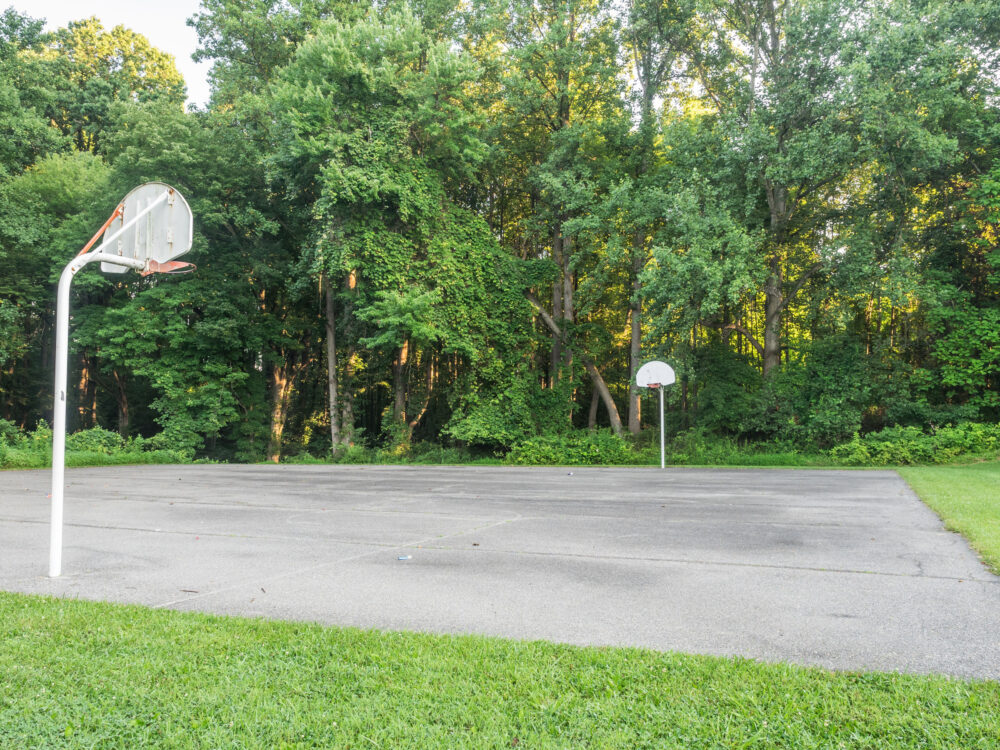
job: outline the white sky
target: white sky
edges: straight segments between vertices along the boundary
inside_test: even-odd
[[[50,30],[65,26],[68,22],[96,16],[107,30],[120,24],[146,37],[157,48],[174,56],[177,68],[185,80],[189,103],[204,105],[209,97],[208,72],[210,64],[206,62],[196,63],[190,58],[197,46],[197,36],[194,30],[186,25],[186,20],[198,10],[200,0],[0,0],[0,9],[12,6],[34,18],[46,18],[46,29]]]

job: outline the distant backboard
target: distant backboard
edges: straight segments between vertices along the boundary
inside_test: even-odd
[[[636,375],[636,384],[640,387],[649,387],[664,386],[672,384],[676,381],[674,370],[667,364],[661,361],[650,361],[643,365],[638,371]]]
[[[165,264],[188,251],[192,246],[193,224],[191,211],[185,199],[177,190],[162,182],[150,182],[135,188],[122,200],[121,209],[104,232],[103,245],[99,248],[102,253],[127,257],[158,264]],[[113,273],[124,273],[129,268],[109,262],[101,262],[101,271]]]

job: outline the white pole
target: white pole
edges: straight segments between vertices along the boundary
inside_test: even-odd
[[[76,273],[93,260],[109,261],[139,269],[145,268],[145,263],[135,259],[109,255],[96,251],[75,258],[65,267],[60,277],[57,294],[55,372],[54,389],[52,475],[49,577],[58,577],[61,573],[63,514],[65,482],[66,396],[70,289],[72,280]]]
[[[661,469],[665,469],[665,451],[664,428],[664,388],[662,383],[659,388],[660,416],[660,436],[661,458]]]
[[[71,281],[77,270],[75,261],[67,265],[60,277],[57,296],[56,327],[55,375],[54,392],[52,475],[49,577],[58,577],[61,573],[62,536],[64,487],[66,400],[69,312],[69,294]]]

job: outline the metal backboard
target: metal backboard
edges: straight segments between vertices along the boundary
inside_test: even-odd
[[[104,233],[104,239],[99,249],[102,253],[134,258],[143,261],[163,264],[187,252],[192,246],[193,224],[191,211],[186,201],[178,191],[165,183],[151,182],[135,188],[124,198],[116,215]],[[113,273],[124,273],[129,268],[109,262],[101,262],[101,271]]]

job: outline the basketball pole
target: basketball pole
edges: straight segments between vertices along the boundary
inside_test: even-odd
[[[97,250],[77,256],[64,269],[60,277],[57,296],[54,399],[53,410],[52,487],[49,572],[49,577],[58,577],[61,573],[63,515],[66,426],[66,398],[70,289],[73,278],[83,267],[96,260],[143,270],[146,263],[137,259],[101,252],[103,246]]]
[[[660,417],[660,437],[661,459],[661,469],[665,469],[665,449],[664,426],[664,389],[662,385],[658,386],[659,395]]]

